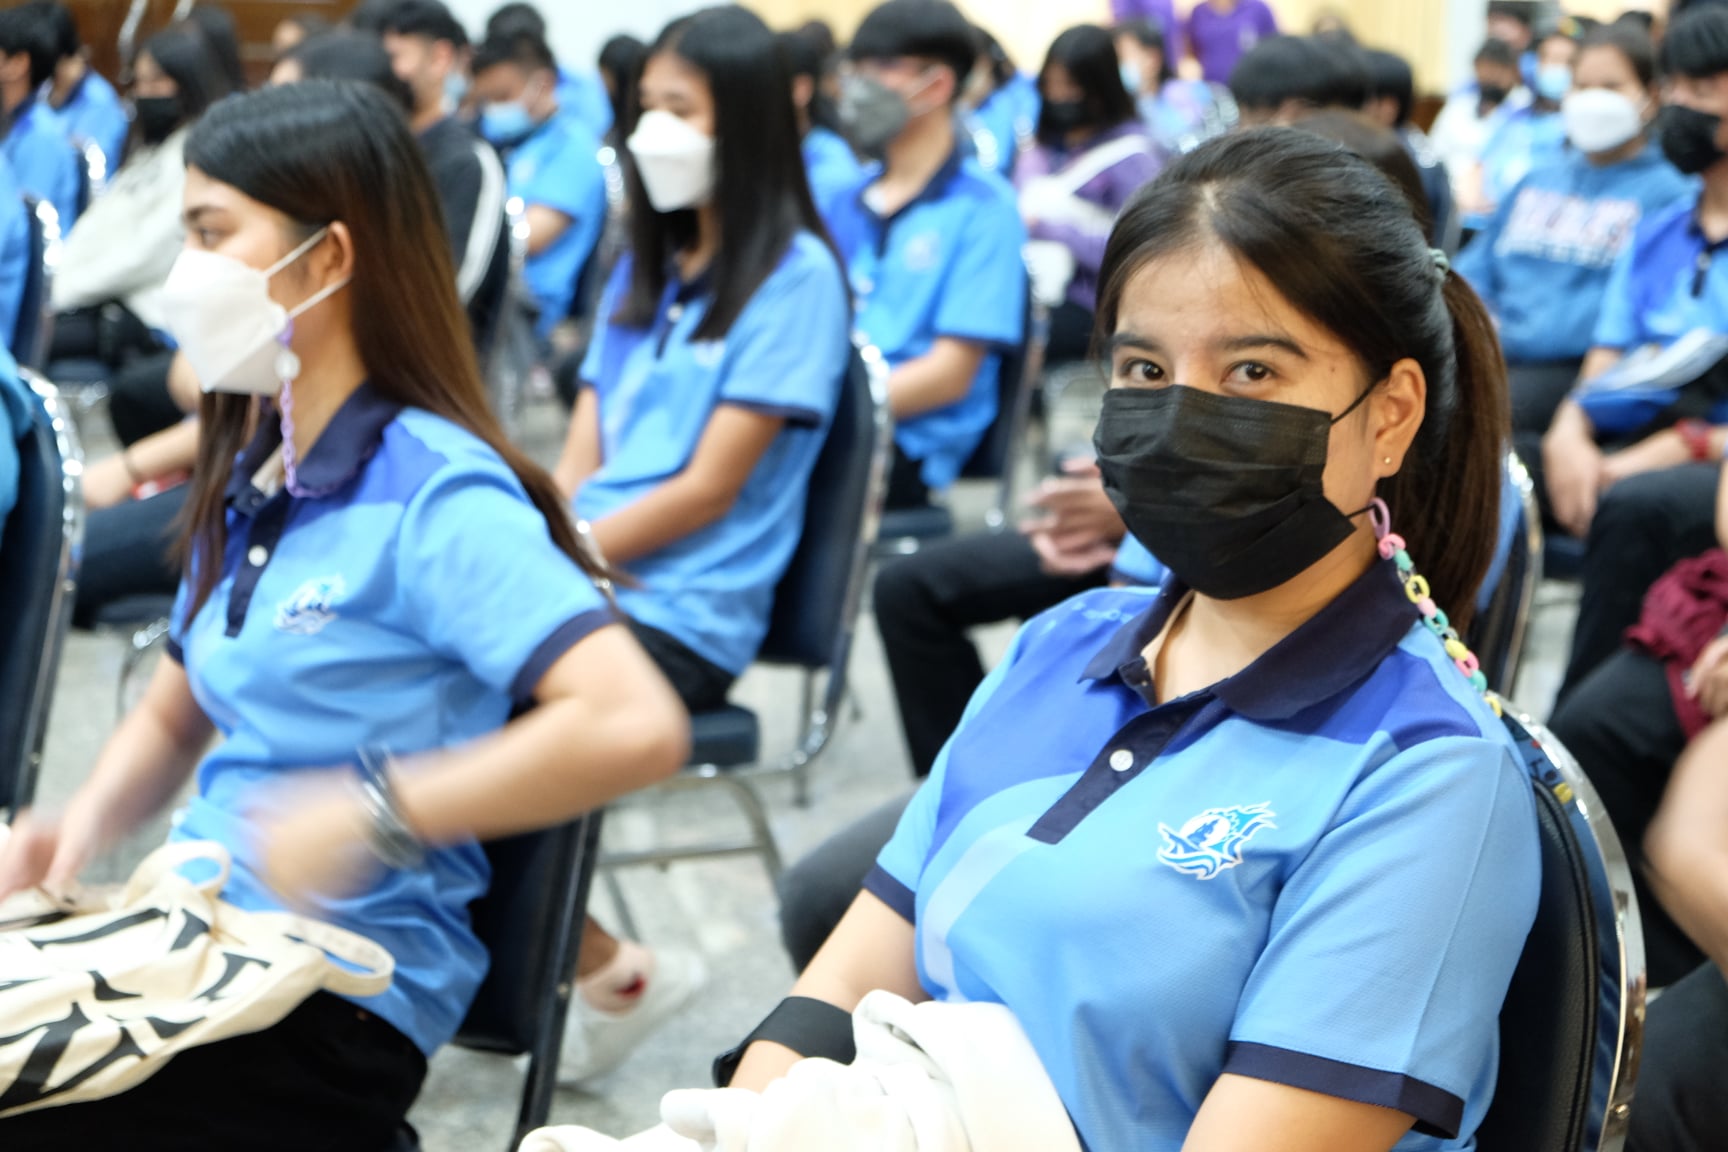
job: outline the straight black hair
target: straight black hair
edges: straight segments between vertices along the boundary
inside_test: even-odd
[[[224,9],[208,4],[194,4],[185,19],[199,29],[209,45],[212,58],[225,75],[229,92],[244,92],[248,85],[240,53],[238,32],[234,17]]]
[[[1441,607],[1461,629],[1472,616],[1475,596],[1495,549],[1509,419],[1505,366],[1491,320],[1470,285],[1438,263],[1403,194],[1370,165],[1340,146],[1294,128],[1263,128],[1220,137],[1179,158],[1126,206],[1110,237],[1102,265],[1097,318],[1098,344],[1114,333],[1127,284],[1148,262],[1214,243],[1260,272],[1285,299],[1353,350],[1369,381],[1381,381],[1399,359],[1415,359],[1427,380],[1426,411],[1411,453],[1398,474],[1381,481],[1379,489]]]
[[[985,64],[993,89],[999,89],[1014,77],[1016,70],[1014,63],[994,34],[981,25],[973,25],[973,34],[975,47],[974,68],[980,60]]]
[[[178,21],[149,37],[140,48],[140,55],[148,55],[165,75],[176,84],[181,111],[181,126],[195,122],[215,103],[233,91],[228,71],[217,62],[209,40],[198,27],[187,21]]]
[[[544,17],[534,5],[527,3],[513,2],[502,5],[489,16],[485,28],[485,37],[489,39],[526,34],[544,39],[548,30]]]
[[[403,36],[420,37],[432,42],[444,41],[459,49],[466,48],[470,43],[464,26],[441,0],[401,0],[384,16],[380,32]]]
[[[1593,48],[1606,47],[1619,52],[1632,68],[1641,86],[1649,88],[1656,82],[1656,61],[1655,48],[1648,34],[1633,24],[1613,23],[1598,26],[1586,34],[1581,41],[1580,54]]]
[[[306,80],[349,80],[371,85],[386,96],[406,115],[412,113],[414,100],[412,90],[394,71],[390,57],[377,37],[365,33],[336,31],[306,39],[285,54],[283,60],[298,63]]]
[[[1476,64],[1488,64],[1504,68],[1517,69],[1519,65],[1518,55],[1514,48],[1504,41],[1494,38],[1488,38],[1479,48],[1472,61]]]
[[[621,34],[612,37],[603,45],[597,59],[597,67],[603,75],[611,77],[610,99],[615,126],[631,121],[643,67],[648,57],[648,45],[633,36]]]
[[[823,91],[822,81],[828,66],[828,57],[823,51],[817,36],[801,29],[777,34],[776,38],[791,78],[808,78],[812,83],[812,95],[807,111],[812,127],[820,127],[844,136],[834,101]]]
[[[31,4],[0,10],[0,52],[7,55],[26,54],[29,61],[30,83],[33,91],[53,77],[58,58],[54,34],[46,13],[40,6]]]
[[[82,45],[76,20],[71,10],[58,0],[35,0],[47,22],[57,58],[61,60],[76,56],[81,52]]]
[[[1342,145],[1352,153],[1371,164],[1406,195],[1411,211],[1424,235],[1432,235],[1431,211],[1419,169],[1400,136],[1372,121],[1361,113],[1333,107],[1298,120],[1294,127]]]
[[[502,64],[512,64],[529,73],[541,70],[548,70],[556,74],[557,64],[548,46],[542,37],[525,32],[519,32],[505,36],[492,36],[476,49],[470,64],[471,73],[476,76]]]
[[[1728,73],[1728,6],[1712,5],[1692,7],[1674,17],[1663,39],[1661,55],[1661,69],[1664,74],[1701,79]]]
[[[1161,27],[1152,21],[1144,18],[1136,18],[1118,23],[1112,30],[1114,36],[1130,35],[1145,49],[1158,51],[1160,60],[1160,70],[1157,79],[1160,86],[1177,76],[1174,66],[1170,59],[1165,36]]]
[[[1061,65],[1081,92],[1089,126],[1103,131],[1137,119],[1136,103],[1124,85],[1114,38],[1110,31],[1098,25],[1079,25],[1063,31],[1051,45],[1039,75],[1039,88],[1042,95],[1049,72],[1054,65]],[[1051,124],[1048,101],[1042,101],[1036,131],[1037,140],[1046,147],[1061,146],[1063,133]]]
[[[579,546],[568,507],[549,475],[509,442],[488,404],[464,313],[455,288],[455,272],[432,179],[404,116],[374,87],[349,81],[314,80],[234,97],[215,106],[189,135],[186,148],[187,165],[290,218],[296,236],[310,236],[320,227],[341,220],[353,235],[355,255],[351,284],[355,338],[370,386],[392,401],[431,412],[471,432],[494,450],[515,473],[558,546],[591,576],[600,572]],[[201,400],[202,437],[188,507],[183,551],[192,592],[187,619],[196,614],[218,582],[227,539],[224,494],[236,455],[244,445],[253,403],[249,397],[211,393]]]
[[[947,0],[886,0],[864,17],[847,50],[848,58],[855,61],[909,57],[933,60],[951,71],[954,78],[954,94],[957,99],[976,61],[977,53],[973,27],[955,6]]]
[[[1415,92],[1413,71],[1408,61],[1397,53],[1379,49],[1365,49],[1361,58],[1368,76],[1370,99],[1391,98],[1396,105],[1396,126],[1401,127],[1409,121],[1414,106]]]
[[[705,9],[668,25],[652,46],[649,57],[673,54],[705,77],[713,99],[716,176],[713,195],[719,218],[720,248],[711,267],[714,297],[693,337],[699,341],[724,338],[756,290],[775,269],[799,231],[808,231],[827,240],[827,233],[814,207],[801,154],[789,76],[774,35],[756,15],[735,4]],[[630,287],[614,317],[617,323],[640,328],[652,324],[666,286],[670,258],[696,241],[698,224],[695,210],[654,211],[633,161],[625,160],[633,257]]]
[[[1315,109],[1338,107],[1359,111],[1367,101],[1371,85],[1361,50],[1352,44],[1297,36],[1275,36],[1257,42],[1236,64],[1229,79],[1230,91],[1240,107],[1251,109],[1276,109],[1290,101],[1298,101]]]

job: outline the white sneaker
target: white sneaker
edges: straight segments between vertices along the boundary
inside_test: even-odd
[[[655,952],[634,941],[620,940],[618,955],[603,969],[579,981],[572,997],[561,1047],[557,1083],[572,1085],[604,1075],[619,1066],[638,1045],[663,1024],[673,1018],[706,983],[707,971],[699,954],[674,948]]]

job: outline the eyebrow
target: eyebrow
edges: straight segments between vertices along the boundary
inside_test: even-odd
[[[192,206],[183,213],[183,220],[186,227],[195,227],[203,217],[221,212],[218,206],[210,204]]]
[[[1285,335],[1273,333],[1251,333],[1224,339],[1216,345],[1217,350],[1227,352],[1239,352],[1265,348],[1271,348],[1286,352],[1300,359],[1308,360],[1308,354],[1296,341]],[[1152,352],[1163,352],[1163,346],[1153,338],[1129,331],[1121,331],[1112,335],[1107,342],[1108,352],[1112,354],[1124,348],[1129,348]]]

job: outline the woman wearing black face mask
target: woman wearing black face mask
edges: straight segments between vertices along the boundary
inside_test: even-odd
[[[1014,176],[1030,240],[1026,253],[1035,295],[1051,314],[1045,362],[1053,364],[1084,359],[1088,351],[1102,259],[1112,223],[1124,203],[1163,167],[1164,155],[1139,122],[1133,97],[1124,86],[1114,39],[1106,29],[1083,24],[1063,32],[1051,46],[1038,81],[1042,104],[1036,132],[1037,145],[1022,158]]]
[[[1016,1016],[1086,1147],[1154,1152],[1363,1152],[1469,1146],[1495,1086],[1499,1009],[1538,904],[1539,862],[1530,783],[1469,659],[1446,648],[1444,610],[1462,627],[1491,553],[1507,425],[1504,370],[1488,316],[1468,286],[1431,252],[1401,192],[1355,156],[1303,132],[1273,127],[1218,139],[1181,158],[1123,211],[1104,258],[1097,316],[1112,374],[1096,439],[1106,487],[1131,529],[1175,574],[1161,591],[1090,591],[1029,622],[978,694],[855,902],[793,991],[804,999],[758,1028],[730,1083],[759,1091],[801,1054],[847,1056],[816,1018],[854,1009],[866,993],[1003,1005]]]

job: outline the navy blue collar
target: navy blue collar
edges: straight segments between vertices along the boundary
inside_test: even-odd
[[[957,129],[955,146],[947,158],[922,189],[903,206],[887,216],[880,216],[869,204],[867,194],[885,172],[885,164],[878,172],[876,178],[868,181],[858,190],[859,201],[867,213],[885,223],[891,222],[918,204],[940,197],[960,172],[967,157],[959,129]]]
[[[10,116],[6,118],[6,129],[8,133],[20,123],[27,118],[37,102],[36,94],[32,93],[13,110]]]
[[[1687,219],[1687,231],[1702,244],[1706,253],[1713,254],[1728,244],[1728,235],[1712,241],[1703,230],[1701,219],[1703,196],[1701,192],[1699,197]]]
[[[381,394],[368,382],[364,382],[346,399],[297,467],[297,480],[306,489],[327,489],[340,485],[356,474],[381,442],[384,430],[400,413],[404,405]],[[281,443],[280,426],[273,405],[265,408],[258,431],[236,459],[225,494],[231,504],[251,490],[254,475]]]
[[[1234,711],[1255,721],[1281,721],[1337,695],[1366,678],[1397,646],[1420,615],[1405,593],[1392,560],[1379,561],[1323,609],[1242,671],[1212,687],[1212,693]],[[1080,679],[1098,681],[1117,674],[1129,686],[1150,682],[1141,652],[1162,630],[1189,590],[1174,578],[1162,588],[1151,607],[1120,627],[1087,665]]]

